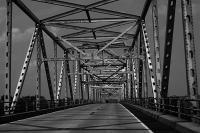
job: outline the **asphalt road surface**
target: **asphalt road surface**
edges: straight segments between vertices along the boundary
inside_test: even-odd
[[[152,131],[125,108],[120,104],[117,103],[113,104],[94,104],[77,107],[68,109],[47,114],[30,118],[9,123],[0,125],[0,133],[3,132],[10,133],[8,132],[17,133],[72,133],[152,133]]]

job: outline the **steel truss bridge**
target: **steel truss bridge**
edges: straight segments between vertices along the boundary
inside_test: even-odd
[[[5,49],[5,73],[4,114],[4,119],[10,118],[17,115],[17,108],[25,80],[27,74],[34,49],[37,54],[36,72],[35,75],[37,82],[36,92],[32,110],[28,108],[26,111],[41,112],[44,108],[41,101],[41,85],[47,81],[50,99],[45,109],[47,114],[50,110],[64,109],[70,107],[84,105],[82,106],[47,115],[48,118],[56,119],[60,119],[64,116],[69,118],[73,116],[72,124],[65,121],[65,127],[58,125],[52,128],[43,126],[32,126],[35,128],[46,128],[43,131],[83,130],[87,130],[85,128],[74,128],[82,122],[74,122],[80,115],[81,120],[90,118],[89,116],[99,115],[104,119],[103,123],[109,122],[113,124],[115,118],[133,117],[137,122],[142,123],[134,115],[130,115],[125,108],[118,104],[99,104],[103,102],[103,95],[113,95],[117,93],[120,98],[118,100],[124,105],[141,107],[163,113],[172,114],[180,118],[184,118],[199,121],[199,110],[198,87],[194,38],[192,8],[192,0],[181,0],[182,19],[184,44],[185,61],[187,88],[187,98],[176,97],[172,98],[168,97],[172,49],[176,7],[176,0],[168,0],[164,49],[163,60],[160,59],[160,48],[158,11],[157,0],[143,0],[143,7],[140,15],[133,12],[126,13],[118,9],[114,10],[103,8],[106,5],[111,5],[121,0],[108,0],[90,1],[89,5],[80,4],[66,0],[6,0],[7,6],[7,27]],[[13,8],[18,8],[36,24],[29,45],[14,94],[11,94],[12,70],[12,42]],[[42,19],[33,12],[30,7],[30,3],[35,4],[45,4],[70,9],[72,9],[58,14],[48,16]],[[132,131],[138,128],[137,132],[153,132],[143,124],[132,125],[128,119],[130,126],[117,128],[116,125],[112,125],[112,129],[107,130],[119,130]],[[41,121],[46,118],[44,114],[40,117],[25,120],[20,123],[14,122],[9,131],[14,131],[17,126],[25,126],[33,120],[38,121],[43,124]],[[52,57],[47,56],[47,52],[44,34],[52,40],[53,44]],[[151,28],[148,29],[146,18],[148,12],[151,12],[152,18]],[[99,128],[89,121],[88,130],[98,130]],[[153,44],[150,44],[149,34],[149,29],[153,29]],[[53,27],[65,31],[58,34],[49,29]],[[72,16],[80,13],[84,13],[86,18],[77,18]],[[46,73],[46,81],[41,80],[41,73]],[[1,125],[0,131],[6,131],[7,125]],[[62,50],[63,57],[58,57],[58,48]],[[15,130],[20,132],[36,131],[32,128],[29,130]],[[50,66],[51,61],[54,69],[51,73]],[[62,62],[61,68],[58,68],[58,62]],[[116,8],[124,6],[121,2]],[[148,94],[149,90],[152,90],[152,95]],[[91,15],[96,12],[99,16]],[[61,94],[65,96],[63,100]],[[43,65],[45,69],[41,69]]]

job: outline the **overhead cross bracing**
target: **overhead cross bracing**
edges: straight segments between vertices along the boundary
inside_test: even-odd
[[[43,56],[43,60],[38,58],[40,64],[44,62],[47,75],[50,95],[52,100],[58,95],[52,93],[57,93],[57,76],[55,76],[57,72],[56,62],[61,61],[70,62],[70,59],[75,68],[74,73],[70,74],[69,65],[66,71],[69,73],[67,77],[69,81],[70,93],[72,93],[71,76],[75,77],[75,86],[82,77],[82,75],[88,75],[93,81],[88,82],[95,83],[96,81],[100,83],[107,83],[112,81],[114,83],[127,84],[125,78],[127,74],[133,74],[133,70],[128,72],[125,70],[126,66],[126,60],[131,59],[136,59],[140,56],[127,56],[133,45],[127,45],[127,41],[132,41],[133,42],[136,37],[135,34],[138,34],[138,29],[141,19],[144,18],[150,5],[151,0],[144,1],[144,7],[141,13],[141,16],[137,14],[121,12],[107,9],[102,7],[103,6],[114,3],[120,0],[105,0],[94,2],[89,3],[88,5],[84,5],[72,2],[56,0],[29,0],[35,4],[40,3],[44,3],[48,5],[55,5],[59,7],[64,7],[71,10],[54,15],[46,16],[42,18],[38,17],[27,5],[29,5],[28,1],[14,0],[12,2],[14,3],[40,27],[37,27],[43,31],[53,39],[55,46],[56,44],[59,46],[67,53],[69,58],[58,58],[56,55],[56,46],[54,49],[54,58],[48,58],[46,55],[42,34],[41,31],[39,36],[40,38],[41,47]],[[51,84],[50,74],[47,62],[51,61],[55,61],[54,87],[54,92]],[[65,32],[57,34],[50,31],[50,27],[58,28],[65,31],[71,30],[76,32],[68,33]],[[17,88],[18,91],[15,92],[15,96],[13,100],[13,108],[16,103],[22,90]],[[85,17],[68,19],[68,18],[81,12],[85,14]],[[122,50],[121,54],[115,52],[111,48],[116,48]],[[93,13],[99,13],[103,17],[94,17]],[[108,73],[106,75],[102,73]],[[26,76],[21,76],[24,78]]]

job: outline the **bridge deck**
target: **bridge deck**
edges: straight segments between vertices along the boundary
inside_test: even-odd
[[[26,132],[46,132],[50,133],[54,132],[59,133],[63,132],[68,133],[90,133],[88,132],[95,133],[93,132],[98,133],[98,132],[105,133],[116,133],[120,132],[127,133],[148,133],[153,132],[126,109],[121,105],[119,104],[93,104],[91,105],[87,105],[73,108],[52,113],[34,117],[9,123],[7,124],[0,125],[0,132],[21,132],[19,133]]]

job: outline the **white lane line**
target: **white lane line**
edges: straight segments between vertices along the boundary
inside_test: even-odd
[[[153,133],[153,131],[149,128],[142,122],[132,113],[126,108],[121,104],[120,104],[126,111],[134,117],[135,117],[137,121],[139,121],[143,127],[149,131],[149,133]]]
[[[66,110],[71,110],[78,107],[81,107],[82,106],[78,106],[76,107],[74,107],[66,109],[53,112],[45,114],[35,116],[23,119],[14,121],[13,122],[3,123],[5,124],[0,124],[0,128],[2,126],[8,125],[6,124],[13,123],[23,121],[34,119],[40,117],[41,117],[52,114],[62,112]],[[84,106],[86,105],[83,105],[82,108]],[[88,105],[93,105],[91,104],[90,104]]]

